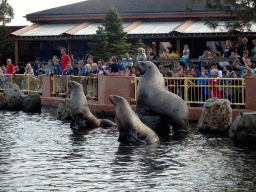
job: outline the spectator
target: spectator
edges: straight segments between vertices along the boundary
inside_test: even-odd
[[[7,72],[5,65],[3,65],[2,64],[1,69],[3,73],[4,74],[8,73]]]
[[[195,87],[191,87],[190,91],[188,91],[188,99],[191,101],[198,101],[199,99],[199,88],[196,86]],[[191,77],[190,81],[196,85],[198,80],[195,78],[198,78],[198,73],[196,69],[197,68],[192,68],[190,73],[189,76],[190,77]],[[193,107],[198,107],[198,104],[190,103],[190,106]]]
[[[85,95],[91,97],[92,89],[92,85],[88,84],[88,82],[90,75],[92,72],[92,70],[90,64],[86,64],[85,67],[85,75],[84,75],[85,77],[81,80],[82,82],[82,84],[84,88]]]
[[[242,43],[242,38],[244,38],[240,36],[239,38],[238,36],[237,42],[235,46],[235,52],[237,53],[238,48]]]
[[[70,60],[69,54],[68,56],[66,53],[66,48],[62,47],[61,50],[61,56],[62,54],[61,61],[61,70],[64,71],[65,70],[67,65]]]
[[[18,66],[14,66],[14,70],[13,74],[15,75],[16,74],[24,74],[25,73],[25,69],[24,72],[21,70],[20,69]]]
[[[196,69],[194,68],[192,68],[188,76],[191,77],[198,77],[198,73]]]
[[[207,100],[209,96],[208,93],[208,89],[207,89],[204,87],[203,87],[199,89],[200,99],[201,101],[205,101]],[[211,75],[211,71],[209,71],[209,67],[208,65],[204,65],[202,68],[202,73],[200,77],[201,78],[205,78],[209,77],[210,79]],[[198,81],[198,85],[208,85],[208,80],[204,80],[200,79]]]
[[[129,65],[132,66],[133,64],[132,58],[129,57],[129,53],[126,53],[125,56],[125,58],[123,58],[121,63],[123,66],[124,67]]]
[[[252,40],[253,46],[253,51],[252,49],[253,55],[254,59],[256,56],[256,39],[254,39]]]
[[[86,63],[90,65],[90,67],[92,67],[93,61],[93,56],[91,55],[87,55],[87,58]],[[79,76],[83,75],[81,76],[85,76],[86,71],[85,66],[81,69],[80,68],[80,73],[81,75]]]
[[[145,60],[146,58],[145,49],[143,48],[139,48],[138,51],[137,60]]]
[[[127,65],[129,66],[125,66],[124,76],[130,76],[131,74],[131,68],[132,70],[131,66]]]
[[[223,88],[223,97],[224,99],[228,99],[231,103],[235,103],[238,97],[237,98],[238,89],[236,88],[230,87],[226,88],[227,87]],[[236,74],[232,69],[231,65],[228,65],[224,67],[223,72],[223,78],[237,78],[237,76]],[[222,85],[227,85],[229,86],[236,85],[236,82],[231,80],[223,80],[219,83]],[[236,105],[231,105],[231,107],[232,109],[236,108]]]
[[[25,73],[23,74],[28,75],[34,75],[34,72],[32,68],[30,63],[28,63],[25,68]]]
[[[217,63],[213,63],[211,67],[211,70],[215,69],[219,72],[218,76],[221,77],[222,77],[222,71],[218,69],[218,64]]]
[[[54,62],[54,68],[52,72],[53,75],[62,75],[63,73],[60,66],[59,61],[56,59]]]
[[[13,74],[13,71],[14,67],[12,63],[11,59],[7,59],[7,63],[6,74]]]
[[[241,66],[236,63],[239,61],[239,56],[238,56],[233,63],[233,66],[238,69],[241,70],[242,73],[241,73],[240,77],[243,77],[244,75],[243,73],[245,68],[248,68],[246,69],[251,70],[251,71],[254,76],[254,71],[255,70],[251,69],[252,63],[250,59],[245,59],[245,57],[242,58],[243,62],[244,62],[245,66]]]
[[[201,59],[204,58],[208,58],[209,54],[209,52],[208,51],[204,51],[202,56],[199,56],[198,69],[198,75],[201,76],[202,66],[203,63],[202,63]],[[205,62],[204,64],[206,64]]]
[[[79,76],[84,76],[85,74],[85,68],[83,60],[81,60],[78,62],[79,72]]]
[[[73,71],[72,75],[77,76],[79,75],[79,70],[80,72],[78,63],[74,63],[74,66],[72,70]]]
[[[52,59],[53,63],[54,63],[55,60],[58,60],[58,58],[55,54]]]
[[[251,48],[250,44],[248,44],[248,39],[245,37],[243,37],[242,42],[239,46],[237,52],[237,53],[242,59],[243,55],[243,53],[246,49],[247,51],[248,49],[249,53],[250,56]]]
[[[235,52],[234,47],[233,49],[232,44],[230,40],[226,40],[225,49],[223,53],[223,58],[228,57],[230,57],[232,52]]]
[[[216,79],[209,79],[208,82],[211,86],[212,84],[212,87],[208,88],[210,95],[211,98],[215,97],[221,99],[222,99],[222,98],[219,87],[215,87],[214,85],[219,85],[219,83],[220,81]],[[219,71],[217,69],[213,69],[211,72],[211,78],[219,78],[218,73],[219,75]]]
[[[40,62],[39,64],[39,60],[38,56],[35,60],[35,64],[34,62],[33,67],[34,75],[36,76],[40,75],[44,72],[42,68],[42,64]]]
[[[92,68],[92,73],[89,75],[92,77],[98,73],[98,66],[95,62],[94,64],[93,62],[92,66],[91,70]]]
[[[153,51],[152,48],[149,48],[147,51],[147,59],[150,60],[157,59],[156,55]]]
[[[180,61],[180,63],[179,61],[177,65],[178,71],[175,75],[172,70],[172,72],[171,72],[173,77],[188,77],[188,73],[185,63],[182,61]]]
[[[123,70],[124,70],[122,65],[117,63],[119,62],[118,61],[116,57],[112,57],[110,60],[110,65],[108,67],[108,75],[123,75]]]
[[[73,74],[72,65],[71,64],[67,64],[65,71],[64,70],[63,75],[72,75]]]
[[[53,61],[51,59],[50,61],[49,59],[48,64],[45,71],[45,75],[51,75],[51,74],[54,69]]]
[[[131,75],[129,76],[133,77],[136,77],[136,70],[133,65],[131,68]]]
[[[190,55],[190,51],[188,45],[186,45],[188,44],[184,45],[183,55],[181,59],[179,60],[182,61],[185,63],[186,67],[188,67],[188,60]]]
[[[253,76],[252,71],[246,68],[243,70],[243,78],[251,76]]]

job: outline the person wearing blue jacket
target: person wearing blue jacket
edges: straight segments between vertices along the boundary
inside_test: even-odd
[[[33,69],[35,77],[36,76],[41,75],[43,72],[43,68],[42,70],[43,66],[42,68],[42,63],[39,63],[39,58],[37,58],[36,57],[35,62],[33,65]]]
[[[54,75],[61,75],[64,73],[62,71],[59,63],[58,60],[55,60],[54,63]]]

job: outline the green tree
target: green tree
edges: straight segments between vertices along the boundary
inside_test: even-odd
[[[6,63],[6,60],[9,58],[14,59],[14,39],[13,37],[9,37],[9,34],[11,30],[7,27],[5,26],[1,26],[0,29],[0,62],[2,63]]]
[[[107,49],[107,50],[111,56],[116,55],[120,58],[124,57],[125,53],[129,51],[131,45],[127,43],[127,33],[123,31],[123,23],[121,18],[118,12],[113,5],[112,5],[110,9],[108,10],[104,19],[104,21],[103,25],[105,28],[106,33],[108,42]]]
[[[198,1],[200,2],[205,1],[206,3],[206,8],[210,10],[213,10],[223,12],[231,15],[236,16],[236,20],[226,22],[226,27],[231,31],[233,30],[242,31],[246,29],[250,30],[251,26],[251,21],[256,22],[256,9],[255,4],[256,6],[256,0],[189,0],[192,2]],[[207,25],[208,25],[213,28],[217,27],[218,25],[218,20],[212,18],[206,17],[202,20],[205,20]],[[191,9],[188,5],[188,11],[191,11]]]
[[[95,35],[92,36],[91,41],[89,44],[90,49],[89,54],[93,55],[94,59],[96,60],[103,59],[104,61],[108,61],[111,56],[107,50],[108,41],[107,40],[107,35],[105,31],[102,27],[98,27],[98,30],[97,30]]]
[[[14,17],[14,14],[12,6],[8,4],[10,3],[7,2],[7,0],[2,0],[0,6],[0,21],[2,21],[4,27],[8,22],[9,24]]]

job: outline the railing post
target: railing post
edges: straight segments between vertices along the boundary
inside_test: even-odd
[[[184,84],[184,100],[187,104],[188,100],[188,77],[185,77]]]
[[[246,77],[245,80],[246,85],[245,94],[245,108],[251,110],[256,110],[256,99],[255,94],[256,96],[256,77]]]

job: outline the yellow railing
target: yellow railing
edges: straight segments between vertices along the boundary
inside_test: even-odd
[[[27,75],[19,74],[13,75],[7,74],[9,75],[3,74],[1,75],[0,76],[1,83],[0,86],[0,90],[3,90],[3,85],[6,85],[4,86],[9,87],[14,83],[18,85],[21,91],[29,93],[32,92],[37,92],[41,90],[42,82],[42,77],[41,75],[37,76],[31,75]]]
[[[84,91],[86,96],[95,97],[99,96],[98,95],[98,78],[96,77],[89,77],[88,80],[83,76],[68,76],[56,75],[52,77],[53,83],[53,90],[52,94],[55,94],[56,96],[61,95],[66,95],[67,97],[69,96],[69,92],[68,81],[69,80],[75,81],[80,83],[83,85]]]
[[[193,78],[187,77],[183,78],[171,77],[165,77],[165,88],[171,92],[180,96],[184,101],[192,106],[196,106],[196,104],[203,104],[208,98],[215,97],[227,99],[231,102],[231,105],[245,105],[245,79],[241,78]],[[135,81],[135,97],[130,100],[136,102],[137,94],[137,87],[140,78],[136,77],[134,83]]]

